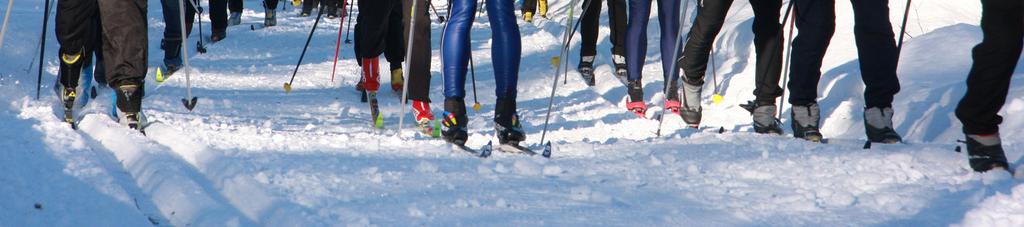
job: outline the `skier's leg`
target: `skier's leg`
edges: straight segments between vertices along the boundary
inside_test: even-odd
[[[228,7],[230,12],[235,13],[240,13],[243,11],[244,7],[243,8],[244,5],[243,0],[228,0]]]
[[[731,0],[709,0],[703,2],[697,13],[695,21],[688,34],[688,39],[686,40],[679,64],[685,76],[685,80],[689,83],[697,85],[703,85],[710,52],[715,39],[723,26],[726,15],[733,1]],[[671,55],[664,53],[663,57]]]
[[[525,17],[527,13],[534,14],[536,10],[537,4],[537,0],[522,0],[521,11],[524,16]],[[532,20],[532,15],[531,18]]]
[[[59,68],[60,84],[66,89],[74,90],[78,85],[80,75],[90,52],[86,50],[95,31],[94,26],[99,26],[94,20],[98,9],[95,0],[65,0],[57,2],[57,9],[55,17],[55,34],[60,45],[59,52],[60,66]]]
[[[388,33],[388,19],[390,10],[391,0],[387,1],[358,1],[360,13],[359,12],[357,19],[355,39],[355,54],[364,70],[363,79],[364,88],[368,91],[375,92],[379,89],[379,75],[378,58],[385,50],[386,44],[385,40]],[[369,63],[373,65],[366,65],[363,63]]]
[[[796,4],[794,8],[796,15],[795,19],[796,27],[800,31],[794,39],[792,50],[791,77],[788,86],[791,92],[789,102],[794,105],[801,106],[806,106],[816,103],[817,93],[817,87],[821,74],[820,69],[822,64],[822,60],[835,29],[835,21],[834,0],[795,0]]]
[[[301,16],[307,16],[311,15],[312,10],[318,5],[318,0],[303,0],[301,11]]]
[[[1012,77],[1023,46],[1024,32],[1024,3],[1017,1],[982,0],[983,12],[981,26],[984,36],[983,41],[974,48],[972,53],[974,62],[967,80],[967,92],[956,108],[956,115],[963,124],[970,167],[975,171],[982,172],[998,168],[1009,169],[1005,152],[1002,147],[998,126],[1002,121],[1002,117],[997,114],[1006,100]]]
[[[680,31],[679,17],[680,1],[674,0],[658,0],[659,16],[659,22],[661,34],[660,43],[662,58],[663,74],[666,84],[670,81],[678,81],[678,72],[674,75],[670,75],[672,63],[675,59],[671,59],[675,52],[681,50],[681,47],[676,47],[676,40]]]
[[[176,69],[181,66],[182,60],[180,57],[182,41],[179,2],[180,0],[161,0],[161,4],[162,8],[165,27],[160,47],[164,52],[164,57],[163,62],[165,67]],[[190,35],[193,21],[194,21],[195,10],[191,6],[193,3],[189,0],[185,0],[186,25],[185,23],[187,35]]]
[[[883,108],[892,106],[893,97],[900,89],[899,83],[896,72],[898,57],[894,35],[889,18],[888,0],[859,0],[852,1],[855,18],[855,25],[854,29],[859,56],[862,78],[865,84],[864,96],[867,108],[878,107]]]
[[[209,0],[209,10],[208,14],[211,21],[211,39],[215,42],[221,40],[226,37],[227,17],[227,0]]]
[[[781,74],[782,57],[783,49],[782,36],[780,32],[781,25],[779,21],[782,4],[782,0],[751,0],[750,3],[753,9],[755,17],[752,27],[754,35],[754,42],[756,55],[755,82],[755,87],[754,94],[759,105],[775,105],[775,99],[782,94],[782,89],[779,85]]]
[[[465,95],[464,87],[470,53],[470,32],[471,30],[477,3],[473,0],[453,0],[451,8],[450,18],[445,28],[441,41],[442,45],[441,49],[442,71],[444,79],[444,95],[446,99],[463,99]]]
[[[407,75],[408,79],[408,98],[412,100],[417,100],[425,102],[430,102],[429,95],[429,90],[431,78],[430,66],[431,56],[431,41],[430,20],[428,11],[427,2],[422,0],[418,3],[419,9],[413,14],[416,18],[416,23],[412,38],[412,52],[410,54],[411,58],[408,64],[410,75]],[[405,12],[411,11],[411,1],[408,1]],[[408,34],[408,26],[402,34]],[[414,13],[406,13],[402,15],[410,15]]]
[[[641,80],[643,71],[642,70],[646,58],[647,48],[647,27],[649,20],[652,0],[629,0],[629,18],[626,37],[626,56],[628,72],[628,79],[631,81],[637,81]]]
[[[147,56],[147,23],[146,16],[147,4],[146,0],[99,0],[99,6],[103,29],[105,68],[109,84],[116,89],[118,94],[117,107],[128,116],[129,127],[138,129],[138,118],[134,119],[134,126],[131,117],[141,111],[141,104],[144,93],[144,88],[143,84],[146,73]]]
[[[597,54],[596,50],[596,46],[599,33],[599,26],[601,11],[601,0],[590,0],[589,6],[584,5],[583,16],[581,19],[580,29],[581,35],[581,43],[580,56],[583,57],[594,56]]]
[[[613,46],[612,51],[612,55],[625,56],[626,54],[626,44],[627,22],[628,18],[626,13],[628,9],[626,4],[626,0],[606,0],[608,5],[608,14],[609,16],[608,25],[611,31],[609,37]],[[594,5],[598,3],[590,3]]]
[[[280,0],[263,0],[264,5],[265,3],[265,8],[268,9],[276,9],[278,5],[279,1]]]
[[[977,135],[995,134],[999,132],[998,126],[1003,120],[998,114],[1006,100],[1011,80],[1022,50],[1024,35],[1024,23],[1020,20],[1024,7],[1020,1],[982,0],[983,12],[981,27],[984,37],[983,41],[972,49],[973,63],[966,81],[967,85],[967,91],[965,95],[960,101],[956,109],[956,115],[963,124],[963,133]]]
[[[402,22],[405,17],[403,13],[402,4],[399,0],[378,0],[386,3],[388,5],[387,12],[386,22],[380,25],[385,28],[386,34],[384,38],[386,43],[384,53],[386,58],[390,63],[390,70],[402,69],[402,63],[405,60],[406,44],[403,39],[406,34],[403,33],[404,27]]]
[[[525,135],[519,122],[516,112],[516,105],[518,74],[521,55],[521,35],[514,14],[513,0],[488,0],[486,4],[489,19],[492,26],[492,34],[494,45],[492,49],[492,54],[496,85],[495,90],[497,99],[495,105],[495,128],[500,144],[517,144],[525,139]]]

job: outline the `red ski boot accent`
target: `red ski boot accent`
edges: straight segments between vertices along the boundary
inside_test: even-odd
[[[422,123],[426,121],[430,121],[435,120],[431,112],[430,107],[428,102],[424,102],[419,100],[413,100],[412,105],[413,112],[415,116],[415,120],[420,123]]]
[[[681,113],[680,108],[681,110],[681,102],[676,100],[667,100],[665,104],[665,108],[672,112],[673,114],[680,115]]]
[[[635,102],[631,102],[627,103],[627,109],[637,115],[638,117],[647,119],[645,114],[647,109],[647,108],[646,104],[642,101],[639,101]]]
[[[377,56],[372,58],[365,58],[361,59],[362,63],[363,88],[370,92],[377,92],[380,86],[379,69],[379,62]]]

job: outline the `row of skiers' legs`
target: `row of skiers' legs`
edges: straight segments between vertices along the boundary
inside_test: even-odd
[[[60,43],[62,100],[74,99],[79,75],[96,54],[97,80],[110,85],[117,91],[117,106],[125,115],[127,123],[140,111],[146,65],[146,35],[146,14],[146,1],[82,0],[63,0],[58,2],[57,35]],[[982,171],[1007,166],[998,133],[1001,117],[997,114],[1005,100],[1024,38],[1023,3],[1016,1],[981,0],[983,6],[982,29],[986,39],[973,50],[974,63],[967,80],[967,93],[957,107],[956,114],[963,124],[972,169]],[[430,54],[430,33],[427,7],[419,7],[415,14],[411,13],[411,0],[358,1],[355,54],[364,72],[358,89],[373,93],[379,89],[379,57],[382,53],[391,65],[392,89],[399,91],[403,84],[402,63],[405,59],[407,39],[412,38],[409,93],[417,123],[426,124],[434,120],[429,108]],[[900,89],[896,69],[899,56],[889,16],[888,0],[853,1],[855,25],[854,31],[865,89],[864,123],[869,142],[897,143],[903,140],[893,127],[893,97]],[[795,26],[800,32],[793,39],[788,85],[791,123],[794,137],[820,142],[820,108],[817,103],[822,60],[835,29],[834,0],[795,0],[793,10]],[[732,0],[706,0],[699,3],[697,13],[678,59],[663,57],[662,64],[667,90],[665,106],[691,125],[699,125],[701,116],[701,100],[705,74],[715,39],[722,28]],[[754,130],[759,133],[783,134],[781,122],[777,117],[777,99],[785,92],[779,85],[783,65],[782,0],[750,2],[755,14],[753,26],[756,59],[754,100],[743,106],[751,112]],[[516,93],[521,46],[519,30],[515,19],[513,0],[486,0],[486,6],[494,40],[491,54],[496,84],[495,125],[500,143],[517,143],[525,139],[516,111]],[[441,43],[442,71],[444,78],[444,108],[442,134],[449,142],[464,143],[467,137],[466,126],[465,79],[471,58],[470,34],[479,3],[474,0],[452,0]],[[651,0],[606,0],[608,8],[612,59],[617,77],[625,81],[629,98],[627,109],[641,116],[646,112],[642,83]],[[578,68],[587,83],[592,86],[601,0],[590,0],[582,19],[582,51]],[[212,37],[223,39],[226,25],[240,22],[241,0],[211,0]],[[164,65],[180,66],[181,35],[178,14],[165,13],[164,18],[168,25],[160,45],[165,51]],[[672,56],[681,26],[675,17],[659,16],[662,56]],[[680,1],[658,0],[659,15],[679,15]],[[265,0],[266,26],[275,26],[277,0]],[[531,21],[537,1],[524,0],[522,8],[525,20]],[[197,3],[190,0],[186,10],[186,30],[190,31]],[[338,16],[338,0],[325,0],[328,16]],[[165,12],[179,12],[174,0],[162,0]],[[415,15],[417,23],[413,36],[408,38],[410,18],[402,15]],[[306,16],[319,1],[308,0],[302,11]],[[540,0],[540,16],[546,16],[546,0]],[[224,8],[231,8],[231,17],[226,19]],[[683,76],[671,73],[675,64]]]
[[[974,64],[967,79],[968,91],[955,112],[963,124],[971,167],[978,171],[1008,167],[998,134],[998,125],[1002,120],[997,114],[1006,98],[1010,80],[1021,51],[1024,26],[1021,1],[982,0],[984,41],[974,49]],[[723,25],[733,0],[709,0],[699,1],[695,17],[677,63],[670,58],[674,52],[680,26],[677,16],[680,12],[679,1],[658,0],[659,15],[672,15],[677,17],[659,16],[663,73],[667,88],[665,107],[680,116],[692,127],[697,127],[701,118],[701,98],[708,62],[714,41]],[[893,97],[901,89],[896,72],[899,55],[889,17],[888,0],[852,1],[854,13],[854,30],[862,78],[865,86],[864,126],[869,142],[882,143],[899,143],[903,140],[893,127]],[[835,29],[835,0],[795,0],[793,10],[795,26],[799,33],[793,38],[788,88],[791,93],[787,101],[792,105],[790,117],[794,137],[820,142],[823,137],[819,131],[821,110],[817,103],[822,61]],[[783,64],[783,26],[780,22],[782,0],[752,1],[751,5],[755,15],[752,27],[756,57],[754,101],[742,106],[751,112],[754,130],[759,133],[783,134],[781,122],[777,117],[776,99],[784,93],[779,84]],[[647,26],[652,0],[629,0],[629,22],[625,32],[628,109],[643,118],[646,112],[641,79],[646,54]],[[621,14],[614,11],[615,4],[609,3],[614,57],[619,49],[616,21],[621,24]],[[585,33],[580,72],[592,71],[592,61]],[[684,76],[670,74],[675,62]]]

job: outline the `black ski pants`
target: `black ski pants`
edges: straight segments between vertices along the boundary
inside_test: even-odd
[[[243,11],[244,7],[244,5],[243,0],[228,0],[228,8],[230,12],[235,13],[240,13]]]
[[[86,48],[98,26],[100,30],[99,38],[102,44],[103,70],[109,86],[114,88],[124,85],[139,85],[138,95],[142,97],[144,80],[147,68],[148,45],[147,34],[147,0],[59,0],[58,5],[58,10],[56,22],[56,33],[62,52]],[[118,108],[126,112],[138,112],[141,108],[141,100],[133,102],[118,102]]]
[[[538,4],[538,0],[522,0],[521,11],[522,15],[528,12],[536,14],[536,9]]]
[[[972,54],[974,62],[967,78],[967,92],[956,107],[956,115],[963,124],[963,133],[968,134],[991,134],[998,133],[998,126],[1002,121],[1002,117],[997,114],[1006,100],[1012,76],[1024,45],[1024,6],[1024,2],[1013,0],[981,0],[983,12],[981,22],[981,27],[984,37],[983,41],[974,48]]]
[[[212,33],[223,33],[226,31],[228,15],[228,0],[209,0],[209,17],[211,21],[211,29]]]
[[[865,85],[864,97],[867,108],[878,107],[891,107],[894,95],[901,89],[896,72],[898,57],[892,28],[889,18],[888,0],[852,0],[855,24],[854,29],[862,79]],[[820,70],[823,58],[835,29],[835,0],[795,0],[796,26],[799,31],[794,40],[792,52],[791,79],[788,85],[791,92],[789,102],[794,105],[805,106],[816,102],[818,92],[817,89],[821,74]]]
[[[279,0],[264,0],[263,3],[264,9],[276,9],[278,5]],[[239,13],[241,10],[242,9],[239,9]],[[240,6],[239,8],[241,8]]]
[[[779,22],[782,0],[750,0],[755,15],[752,27],[756,55],[755,86],[754,94],[758,103],[774,105],[775,99],[781,95],[782,89],[779,85],[782,61],[782,35],[780,31],[781,26]],[[692,84],[703,84],[711,51],[715,39],[721,30],[733,0],[703,0],[700,6],[693,25],[690,30],[679,64],[684,74],[684,78]]]
[[[102,64],[102,33],[98,5],[93,1],[78,0],[78,1],[63,0],[57,2],[55,29],[57,40],[60,45],[58,56],[65,54],[72,55],[79,55],[80,59],[72,64],[60,64],[59,80],[62,86],[69,88],[78,87],[81,73],[84,67],[90,65],[94,54],[97,56],[97,64]],[[96,71],[102,73],[103,69],[102,65],[97,65]],[[102,82],[103,75],[95,75],[97,80]]]
[[[607,2],[609,19],[607,23],[612,32],[609,37],[613,47],[611,51],[613,55],[625,56],[625,39],[628,19],[626,13],[628,10],[625,0],[603,0]],[[589,0],[589,5],[584,5],[581,27],[582,40],[580,56],[595,56],[597,53],[596,48],[599,31],[599,25],[601,13],[601,4],[602,0]]]
[[[415,30],[412,35],[412,47],[408,64],[409,70],[409,75],[405,75],[408,79],[408,98],[411,100],[417,100],[429,102],[429,90],[431,78],[430,63],[431,65],[431,34],[429,13],[428,10],[430,6],[429,0],[403,0],[403,15],[413,15],[416,19]],[[403,44],[407,43],[410,37],[408,37],[411,22],[409,17],[403,17],[403,25],[405,25],[403,31],[404,39]],[[416,12],[412,14],[412,1],[418,1]]]
[[[390,67],[392,70],[400,68],[405,56],[405,47],[402,22],[403,18],[401,0],[377,0],[369,1],[366,0],[362,1],[358,1],[358,6],[359,12],[357,16],[355,28],[355,56],[360,59],[377,57],[383,53],[386,59],[391,63]]]

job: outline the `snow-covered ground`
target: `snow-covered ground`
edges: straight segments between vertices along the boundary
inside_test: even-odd
[[[143,136],[122,128],[105,113],[111,105],[106,97],[90,104],[77,132],[57,118],[56,99],[50,89],[57,72],[56,45],[50,23],[41,99],[35,100],[35,66],[29,65],[37,49],[43,1],[16,1],[0,59],[0,175],[0,226],[187,226],[411,226],[416,225],[585,226],[746,226],[753,225],[1024,226],[1024,185],[1003,173],[976,174],[969,170],[964,153],[953,152],[961,128],[952,111],[965,89],[963,82],[971,63],[970,48],[981,40],[978,1],[915,1],[899,71],[903,89],[896,99],[896,128],[909,143],[862,149],[862,92],[849,2],[837,1],[837,31],[823,65],[820,89],[824,132],[831,144],[810,143],[788,137],[752,134],[749,115],[737,105],[753,98],[752,13],[747,1],[736,1],[716,45],[718,91],[726,98],[719,105],[710,102],[715,80],[709,77],[705,95],[705,130],[685,129],[680,118],[667,118],[662,137],[654,136],[657,121],[638,119],[624,110],[625,88],[610,75],[608,34],[600,35],[597,87],[586,88],[574,71],[556,93],[549,140],[555,143],[552,159],[498,153],[485,160],[453,152],[442,142],[412,133],[409,115],[402,138],[396,136],[400,107],[397,94],[386,90],[381,95],[387,130],[377,131],[370,128],[369,113],[353,88],[359,75],[350,46],[343,43],[336,78],[330,78],[338,20],[322,20],[290,94],[280,88],[291,74],[314,18],[296,18],[293,7],[279,15],[279,26],[251,31],[248,25],[262,22],[260,1],[247,0],[242,26],[229,27],[227,40],[208,45],[208,54],[196,55],[190,42],[193,92],[200,97],[198,107],[190,113],[178,101],[186,94],[183,72],[157,87],[150,77],[144,111],[154,123]],[[519,85],[519,106],[530,145],[539,142],[554,71],[548,62],[557,52],[569,0],[551,0],[552,17],[522,26],[523,54]],[[474,26],[472,45],[482,110],[470,112],[470,146],[479,147],[492,140],[493,94],[490,29],[483,15]],[[1020,162],[1024,153],[1024,82],[1019,68],[1003,113],[1003,141],[1011,161]],[[645,89],[651,104],[663,103],[657,26],[651,26]],[[149,2],[150,69],[159,64],[163,54],[158,45],[164,27],[158,2]],[[441,79],[438,46],[442,24],[433,23],[433,96],[435,113],[441,112]],[[904,1],[891,1],[892,21],[899,21]],[[575,39],[570,60],[563,61],[576,66],[579,39]],[[447,1],[434,0],[442,14]],[[204,34],[209,35],[208,18],[204,18]]]

